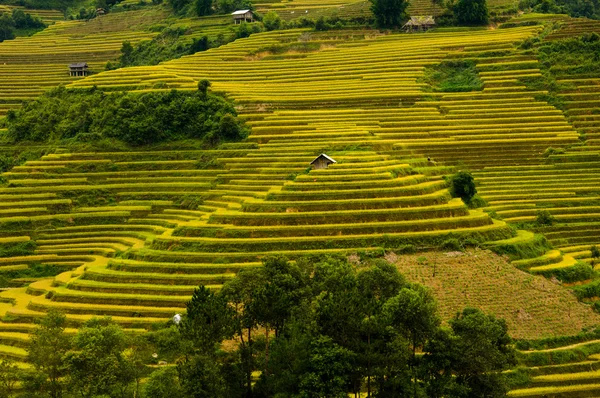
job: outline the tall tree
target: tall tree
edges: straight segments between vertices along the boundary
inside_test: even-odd
[[[212,0],[195,0],[194,5],[195,10],[197,15],[199,16],[203,16],[210,15],[212,12]]]
[[[390,326],[409,342],[412,352],[412,357],[410,365],[413,376],[413,396],[417,396],[417,386],[418,382],[416,349],[422,348],[428,339],[435,333],[439,326],[440,320],[437,311],[437,306],[432,294],[428,289],[420,285],[414,285],[410,288],[403,288],[397,295],[386,302],[383,309],[383,315]]]
[[[460,354],[455,369],[457,383],[469,392],[468,396],[503,397],[507,391],[507,386],[500,372],[507,369],[516,364],[514,349],[511,346],[511,339],[508,334],[508,327],[504,319],[497,319],[492,315],[488,315],[477,309],[466,308],[449,322],[453,331],[457,338],[457,350]]]
[[[375,17],[377,25],[382,28],[395,28],[399,27],[404,19],[406,19],[406,9],[409,3],[408,0],[370,0],[372,4],[371,6],[371,10]]]
[[[452,10],[457,23],[461,25],[483,25],[488,23],[489,14],[486,0],[458,0],[452,5]]]
[[[70,338],[65,334],[66,321],[66,317],[59,312],[52,310],[40,322],[39,326],[33,333],[30,341],[28,359],[33,365],[38,375],[42,375],[41,382],[46,385],[42,387],[48,391],[49,395],[53,398],[61,397],[63,392],[63,382],[62,378],[66,371],[66,367],[63,357],[71,345]]]
[[[125,351],[129,346],[129,339],[122,329],[109,318],[97,319],[93,318],[81,327],[73,339],[73,348],[65,354],[65,361],[68,371],[68,381],[70,389],[83,397],[94,397],[100,395],[114,395],[117,390],[122,394],[135,379],[125,356]]]

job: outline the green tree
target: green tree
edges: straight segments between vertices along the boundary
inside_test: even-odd
[[[194,349],[209,356],[214,355],[216,349],[216,345],[221,343],[225,339],[233,338],[235,332],[234,319],[234,309],[230,307],[226,299],[221,295],[213,292],[204,286],[201,286],[194,291],[193,296],[186,306],[187,313],[179,325],[182,337],[192,342]]]
[[[200,93],[204,96],[206,96],[211,85],[210,81],[206,79],[203,79],[198,82],[198,89]]]
[[[15,26],[15,22],[9,14],[5,13],[0,16],[0,43],[6,40],[10,40],[15,38],[15,31],[14,33]]]
[[[176,13],[183,13],[187,6],[191,4],[192,0],[168,0],[169,4]]]
[[[310,352],[306,371],[299,377],[299,392],[298,397],[320,397],[343,398],[348,397],[349,374],[351,373],[354,354],[353,352],[338,345],[329,337],[321,336],[311,342]]]
[[[8,398],[12,397],[22,376],[22,373],[18,366],[10,359],[0,359],[0,398]]]
[[[399,27],[404,19],[406,19],[406,9],[409,3],[407,0],[370,0],[371,4],[371,10],[375,17],[377,25],[382,28],[395,28]]]
[[[508,327],[504,319],[497,319],[492,315],[488,315],[477,309],[467,308],[455,316],[449,323],[456,338],[456,351],[460,353],[454,366],[457,384],[462,387],[462,391],[469,392],[464,396],[497,397],[504,397],[508,388],[501,371],[508,369],[516,364],[515,353],[511,345],[511,339],[508,334]]]
[[[73,348],[65,354],[65,361],[68,372],[68,381],[70,389],[82,397],[94,397],[100,395],[114,395],[115,391],[122,393],[135,380],[124,353],[129,346],[127,336],[122,329],[108,318],[98,319],[94,318],[87,322],[78,331],[73,340]]]
[[[277,30],[281,28],[281,19],[279,15],[275,12],[273,11],[269,11],[269,12],[265,14],[262,21],[264,25],[266,30],[269,31]]]
[[[386,334],[383,330],[385,323],[381,321],[381,311],[386,301],[397,295],[401,289],[407,285],[406,281],[396,267],[384,261],[377,261],[371,266],[360,271],[357,276],[359,293],[361,298],[363,317],[361,323],[362,343],[358,351],[358,359],[364,369],[367,382],[367,396],[371,396],[371,382],[374,375],[382,373],[383,359],[383,352],[387,351],[385,340]]]
[[[450,178],[450,192],[453,197],[460,197],[464,202],[468,204],[477,192],[474,179],[472,175],[468,172],[464,171],[459,171]]]
[[[67,371],[67,367],[63,358],[71,345],[70,338],[65,334],[66,321],[66,317],[59,312],[53,310],[48,312],[47,316],[40,321],[39,325],[32,334],[29,345],[28,360],[34,367],[40,379],[35,379],[43,384],[42,388],[47,391],[52,398],[61,397],[63,392],[63,382],[62,378]]]
[[[410,365],[413,378],[413,396],[417,396],[418,381],[417,366],[417,358],[416,353],[418,349],[423,347],[429,339],[437,330],[440,324],[440,320],[437,311],[437,305],[434,298],[429,289],[419,285],[414,285],[409,288],[403,288],[397,295],[386,302],[383,308],[383,315],[389,325],[401,336],[408,341],[411,348],[412,354]]]
[[[195,11],[198,16],[203,16],[210,15],[212,12],[212,0],[195,0],[194,5]]]
[[[458,24],[463,25],[483,25],[488,23],[489,14],[486,0],[457,0],[452,6],[452,11]]]
[[[254,342],[253,333],[259,321],[256,316],[255,309],[255,300],[257,295],[267,282],[267,277],[264,268],[256,269],[243,270],[233,279],[227,282],[223,287],[221,292],[229,303],[234,307],[235,318],[234,323],[237,335],[240,340],[240,354],[246,378],[246,383],[247,395],[250,396],[252,389],[252,372],[254,368]]]
[[[185,398],[184,392],[179,380],[177,369],[173,367],[164,367],[153,372],[144,386],[144,397],[161,398]]]
[[[596,245],[592,245],[590,249],[590,255],[592,259],[592,266],[600,257],[600,250]]]
[[[132,62],[132,55],[134,51],[134,47],[132,45],[129,41],[124,41],[122,44],[121,50],[121,55],[119,61],[122,66],[127,66],[131,64]]]

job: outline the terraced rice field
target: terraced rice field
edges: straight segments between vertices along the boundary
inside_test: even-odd
[[[555,226],[539,228],[556,248],[538,258],[514,261],[511,266],[482,252],[469,252],[457,258],[438,254],[400,258],[399,266],[410,278],[437,288],[445,318],[467,303],[490,310],[508,319],[513,335],[525,338],[570,334],[597,323],[597,315],[558,285],[516,269],[537,273],[574,266],[577,258],[589,262],[589,246],[600,243],[600,204],[594,170],[600,167],[595,139],[600,121],[595,115],[598,76],[563,76],[573,89],[562,93],[569,108],[564,113],[542,99],[546,91],[529,89],[523,78],[541,76],[541,67],[534,54],[515,45],[541,31],[542,25],[492,30],[441,30],[415,35],[382,34],[373,31],[347,30],[319,33],[301,29],[258,34],[218,48],[151,67],[139,67],[101,73],[71,83],[71,87],[99,87],[106,90],[147,91],[161,81],[172,88],[195,90],[198,80],[206,78],[238,102],[240,112],[253,131],[246,143],[225,145],[213,151],[182,150],[153,152],[71,153],[61,150],[3,173],[7,183],[0,187],[0,243],[37,242],[34,255],[0,258],[0,270],[17,269],[40,263],[66,266],[70,271],[0,294],[6,303],[0,305],[6,321],[0,324],[0,355],[21,359],[32,321],[54,307],[66,312],[72,327],[95,315],[109,315],[128,328],[142,329],[182,311],[195,285],[204,284],[217,289],[240,269],[259,266],[262,257],[279,252],[293,259],[306,254],[394,252],[409,244],[425,250],[447,239],[528,242],[535,238],[531,232],[520,231],[516,237],[507,224],[533,222],[537,209],[548,209],[558,221]],[[511,392],[516,397],[559,393],[593,397],[600,383],[595,372],[598,359],[584,354],[575,365],[535,368],[532,386]],[[423,78],[427,68],[449,60],[474,60],[483,90],[454,93],[432,91]],[[503,219],[497,221],[481,210],[469,210],[458,200],[450,198],[442,176],[464,168],[472,169],[490,211]],[[564,27],[548,36],[547,40],[596,28],[590,21],[561,19]],[[267,49],[297,41],[319,43],[319,51],[272,54]],[[309,162],[323,152],[339,162],[324,170],[309,170]],[[82,25],[54,24],[66,39],[60,46],[79,54],[68,38]],[[308,1],[288,3],[264,3],[259,7],[309,7]],[[29,48],[37,48],[41,59],[52,55],[43,53],[35,35]],[[218,166],[206,169],[199,161],[209,156]],[[543,155],[548,147],[567,150],[550,156]],[[504,301],[491,296],[500,289],[508,295]],[[340,0],[336,7],[353,5]]]
[[[61,84],[67,84],[82,78],[69,76],[68,65],[74,62],[87,62],[92,73],[104,71],[107,61],[119,59],[122,42],[129,41],[134,45],[140,41],[152,39],[157,33],[150,30],[150,26],[157,23],[168,24],[174,22],[165,8],[159,7],[149,7],[140,10],[127,12],[127,16],[120,12],[111,13],[88,21],[59,21],[31,37],[22,37],[0,43],[0,117],[5,116],[10,109],[19,108],[24,101],[35,98],[45,91]],[[232,28],[230,18],[225,16],[212,16],[203,18],[178,19],[172,26],[185,26],[188,30],[189,39],[206,35],[212,39],[221,34],[229,34]],[[155,80],[177,88],[177,84],[154,74]],[[48,11],[47,15],[55,15]]]

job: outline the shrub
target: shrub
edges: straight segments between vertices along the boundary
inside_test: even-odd
[[[453,5],[452,10],[457,23],[461,25],[483,25],[488,23],[489,15],[486,0],[459,0]]]
[[[277,30],[281,28],[281,19],[277,13],[273,11],[269,11],[263,18],[263,23],[266,30],[269,31]]]
[[[452,176],[450,179],[450,192],[453,197],[460,197],[465,203],[469,203],[474,196],[477,192],[473,176],[469,172],[461,171]]]
[[[451,238],[446,240],[445,240],[440,244],[441,249],[449,251],[461,251],[462,249],[460,242],[455,238]]]
[[[548,210],[538,210],[536,213],[536,223],[541,226],[550,226],[554,224],[555,223],[555,219]]]
[[[468,204],[469,207],[475,209],[475,208],[479,208],[487,206],[487,202],[480,196],[476,193],[471,199]]]
[[[95,89],[66,90],[63,86],[48,92],[36,100],[26,104],[21,110],[10,112],[7,118],[8,128],[8,137],[14,141],[61,142],[69,141],[80,142],[91,139],[100,140],[106,138],[119,140],[131,145],[145,145],[184,139],[204,139],[213,144],[226,140],[235,140],[243,138],[247,131],[236,117],[237,113],[232,103],[221,96],[209,93],[179,91],[135,93],[119,93],[107,94]]]

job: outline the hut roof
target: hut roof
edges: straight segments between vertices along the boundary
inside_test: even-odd
[[[238,11],[234,11],[231,15],[235,16],[240,15],[244,15],[248,13],[249,12],[251,12],[251,10],[236,10]]]
[[[69,65],[69,68],[87,68],[88,66],[88,64],[84,62],[79,62],[81,63],[73,63]]]
[[[313,160],[310,164],[314,164],[317,160],[323,157],[332,162],[333,163],[338,163],[334,159],[323,153],[322,153]]]
[[[410,19],[404,26],[416,26],[431,25],[435,25],[435,21],[433,17],[434,16],[411,16]]]

